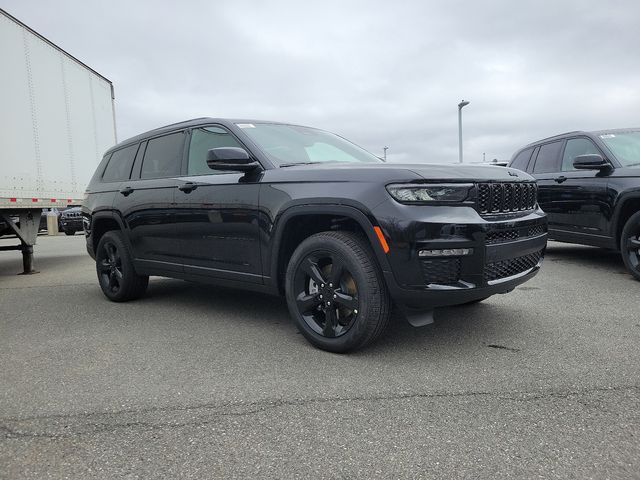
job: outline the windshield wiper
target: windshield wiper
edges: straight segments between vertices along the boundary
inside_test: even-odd
[[[300,165],[302,165],[319,164],[324,162],[315,161],[311,161],[309,162],[300,162],[296,163],[280,164],[279,167],[280,168],[295,166]]]
[[[640,166],[640,161],[639,163],[635,163],[627,165],[623,165],[626,167],[631,167]]]

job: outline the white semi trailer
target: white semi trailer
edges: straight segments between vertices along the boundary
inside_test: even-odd
[[[62,207],[81,204],[85,189],[104,151],[116,143],[113,85],[110,81],[0,8],[0,219],[1,227],[14,231],[20,241],[19,245],[0,245],[0,250],[22,250],[24,273],[33,273],[33,251],[43,208]]]

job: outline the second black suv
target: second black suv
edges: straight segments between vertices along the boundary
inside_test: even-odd
[[[640,129],[620,129],[590,132],[574,131],[535,142],[522,148],[514,154],[509,166],[531,173],[538,181],[538,202],[548,216],[550,238],[559,241],[589,245],[619,250],[628,270],[635,278],[640,279]]]
[[[59,224],[59,230],[65,233],[66,235],[71,236],[77,232],[83,230],[83,226],[81,208],[79,207],[71,207],[61,211],[58,222]]]
[[[536,184],[528,174],[506,168],[494,167],[387,163],[335,134],[307,127],[277,123],[203,118],[157,129],[125,141],[107,151],[89,186],[83,212],[88,252],[95,258],[100,286],[107,297],[118,302],[140,297],[146,290],[149,275],[160,275],[285,295],[292,316],[302,334],[315,346],[338,353],[358,348],[378,337],[389,322],[392,299],[415,326],[432,322],[433,308],[480,301],[494,294],[505,293],[537,274],[546,246],[546,218],[536,203]]]

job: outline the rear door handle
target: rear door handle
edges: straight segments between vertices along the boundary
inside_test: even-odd
[[[186,193],[189,193],[197,188],[197,184],[192,182],[187,182],[177,188],[180,190]]]
[[[133,192],[134,190],[132,187],[128,186],[123,188],[120,190],[120,193],[126,197],[127,196]]]
[[[554,181],[558,183],[562,183],[567,180],[567,177],[563,176],[559,176],[554,179]]]

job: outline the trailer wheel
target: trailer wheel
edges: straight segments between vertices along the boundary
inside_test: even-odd
[[[123,234],[119,231],[112,230],[105,233],[99,241],[96,256],[96,266],[99,283],[104,294],[112,301],[121,302],[132,300],[140,297],[145,293],[148,283],[148,276],[137,275],[133,265],[132,257],[124,240]]]

